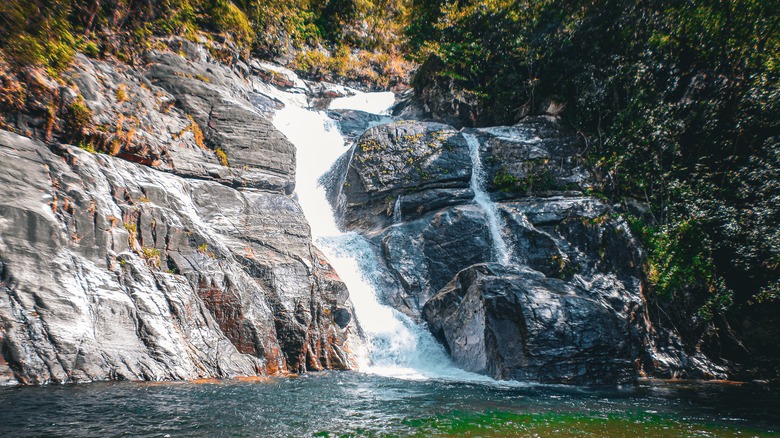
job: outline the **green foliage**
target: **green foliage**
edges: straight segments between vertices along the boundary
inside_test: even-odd
[[[160,268],[161,262],[160,252],[157,248],[145,246],[141,248],[141,256],[146,262],[150,267],[156,268]]]
[[[95,42],[89,41],[88,41],[81,47],[81,51],[86,55],[93,58],[97,58],[100,54],[100,50]]]
[[[9,54],[14,66],[21,67],[32,65],[47,67],[53,76],[69,66],[77,49],[92,57],[101,55],[114,56],[121,61],[132,63],[141,61],[143,52],[153,48],[153,36],[179,35],[198,42],[204,37],[213,41],[213,34],[218,34],[233,42],[243,57],[251,50],[262,57],[301,53],[294,62],[300,72],[315,77],[333,79],[350,79],[385,88],[407,80],[410,65],[403,59],[401,48],[404,38],[402,30],[409,18],[408,0],[163,0],[155,2],[72,0],[9,0],[0,7],[0,49]],[[216,58],[231,62],[233,54],[230,48],[225,53],[212,49]],[[317,59],[315,53],[322,51],[328,55],[323,59]]]
[[[197,14],[195,6],[190,1],[173,0],[160,3],[160,12],[154,22],[153,28],[163,35],[193,35],[197,30]],[[151,31],[152,30],[144,27],[138,27],[138,29],[143,29]]]
[[[543,160],[539,162],[529,162],[526,167],[526,177],[520,178],[510,173],[503,167],[496,172],[493,178],[492,182],[495,189],[507,193],[513,193],[526,195],[535,192],[541,192],[568,189],[565,185],[560,184],[555,179],[546,166],[547,162]]]
[[[711,321],[715,315],[724,313],[733,304],[734,292],[727,287],[722,277],[718,275],[712,252],[713,244],[701,223],[690,220],[683,220],[671,226],[650,226],[635,218],[629,218],[632,229],[642,240],[648,252],[648,279],[655,286],[656,292],[667,304],[678,312],[692,311],[699,320],[705,322]]]
[[[89,128],[92,124],[92,112],[80,97],[67,106],[65,113],[62,118],[63,126],[63,133],[65,138],[71,142],[76,141],[88,143],[90,140],[87,133]]]
[[[137,227],[135,223],[129,222],[124,222],[124,227],[128,233],[128,243],[131,248],[134,247],[137,241]]]
[[[770,283],[761,290],[753,299],[752,304],[758,304],[776,302],[780,302],[780,280]]]
[[[115,97],[118,103],[122,103],[127,100],[128,100],[129,96],[127,95],[126,86],[122,85],[121,85],[116,89],[115,93]]]
[[[160,252],[157,248],[144,246],[142,249],[142,256],[146,259],[158,258],[159,259]]]
[[[77,145],[80,149],[84,150],[90,153],[95,153],[96,151],[93,144],[88,142],[87,143],[81,142],[80,141]]]
[[[675,2],[670,0],[647,2],[607,0],[588,1],[441,0],[415,3],[415,17],[407,28],[412,53],[420,60],[435,59],[433,76],[452,79],[454,86],[479,98],[479,124],[511,124],[524,114],[537,112],[543,99],[553,99],[566,105],[561,117],[587,139],[587,159],[602,182],[598,189],[615,200],[628,196],[650,201],[656,221],[643,229],[650,255],[649,275],[660,295],[670,303],[680,304],[706,320],[763,297],[770,300],[780,273],[780,202],[780,39],[780,15],[771,3],[757,0]],[[498,173],[494,185],[512,191],[523,183]],[[428,84],[421,80],[414,85],[419,89]]]
[[[506,193],[520,192],[524,193],[527,189],[527,187],[522,187],[520,179],[506,171],[507,170],[503,168],[498,171],[495,174],[492,182],[496,189]]]
[[[265,1],[243,1],[242,5],[252,24],[253,31],[255,35],[254,49],[264,55],[274,56],[287,53],[289,48],[302,49],[307,43],[316,44],[320,39],[320,30],[315,24],[315,12],[312,8],[310,0],[269,0]]]
[[[216,30],[230,34],[238,45],[246,48],[250,47],[253,40],[254,32],[251,24],[245,13],[229,0],[209,0],[206,9],[208,19],[203,23],[211,26]]]
[[[0,4],[0,47],[11,59],[17,65],[29,65],[45,67],[50,73],[54,75],[63,70],[70,64],[75,54],[74,49],[76,43],[68,17],[70,10],[70,3],[66,1],[49,3],[41,0],[28,1],[24,0],[8,0]]]
[[[215,149],[215,154],[217,158],[221,165],[227,167],[229,163],[228,162],[228,158],[224,150],[220,148]]]

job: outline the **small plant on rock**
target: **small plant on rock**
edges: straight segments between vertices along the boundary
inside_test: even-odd
[[[228,159],[226,154],[224,150],[220,148],[219,148],[215,150],[215,152],[216,156],[219,161],[221,165],[227,167],[228,165]]]
[[[148,247],[144,246],[141,251],[141,256],[145,259],[147,263],[150,267],[159,268],[161,263],[160,258],[160,252],[157,248],[153,247]]]
[[[126,86],[123,84],[116,89],[115,95],[117,102],[121,104],[122,103],[129,99],[129,97],[126,91]]]
[[[125,222],[124,225],[125,228],[128,232],[128,243],[130,247],[136,246],[135,245],[137,238],[137,228],[136,224],[129,222]]]

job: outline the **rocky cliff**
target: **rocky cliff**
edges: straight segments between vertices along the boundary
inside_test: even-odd
[[[404,120],[368,129],[335,169],[329,180],[338,184],[331,198],[346,228],[359,231],[370,239],[385,274],[383,295],[388,303],[418,321],[424,321],[460,367],[497,378],[560,383],[604,383],[629,382],[644,374],[660,376],[723,376],[722,370],[695,351],[685,351],[674,332],[656,330],[650,318],[643,283],[641,248],[618,210],[587,194],[592,178],[578,156],[582,145],[552,117],[529,117],[516,125],[462,130],[436,122]],[[506,260],[499,265],[498,246],[506,247]],[[476,202],[484,189],[490,199]]]
[[[175,38],[164,48],[147,52],[143,64],[132,68],[119,62],[93,60],[80,56],[58,85],[29,70],[24,111],[5,116],[5,126],[27,136],[0,130],[0,188],[0,383],[78,382],[109,379],[158,380],[267,374],[326,369],[349,369],[354,365],[351,352],[358,335],[347,288],[311,241],[309,226],[294,198],[295,149],[267,118],[280,104],[268,95],[267,70],[258,63],[251,67],[235,59],[228,65],[215,60],[199,45]],[[67,116],[79,109],[89,120],[76,126]],[[35,108],[48,108],[64,117],[55,123]],[[47,143],[29,138],[51,139]]]

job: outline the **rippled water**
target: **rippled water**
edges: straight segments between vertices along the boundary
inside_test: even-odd
[[[298,378],[276,378],[261,382],[226,381],[213,383],[101,383],[71,386],[0,388],[0,436],[242,436],[515,436],[519,435],[644,436],[780,436],[780,397],[776,388],[754,385],[728,385],[713,383],[646,383],[623,389],[595,389],[554,386],[529,386],[519,387],[431,380],[411,381],[353,372],[312,373]]]

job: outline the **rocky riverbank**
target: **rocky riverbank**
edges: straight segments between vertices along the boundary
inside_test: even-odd
[[[362,342],[347,287],[312,241],[310,227],[295,197],[296,148],[272,125],[271,116],[283,106],[278,90],[310,107],[327,108],[327,100],[352,92],[344,87],[303,81],[284,69],[263,62],[219,61],[198,44],[171,38],[164,49],[150,50],[138,66],[79,57],[62,86],[30,70],[27,86],[32,91],[22,111],[3,118],[14,132],[0,131],[3,195],[0,199],[0,383],[36,384],[114,379],[161,380],[243,376],[355,368],[354,349]],[[341,227],[365,235],[373,248],[382,300],[418,323],[425,323],[459,367],[499,379],[579,384],[633,383],[640,376],[708,378],[728,378],[728,371],[682,343],[674,329],[656,323],[646,292],[642,269],[644,254],[618,208],[590,195],[594,179],[580,155],[584,146],[552,116],[527,117],[515,126],[460,129],[422,116],[427,112],[403,101],[396,119],[350,110],[330,110],[330,116],[352,146],[323,179]],[[63,119],[53,124],[42,110],[51,106]]]
[[[81,148],[56,141],[45,143],[6,131],[0,132],[0,159],[4,164],[0,202],[0,323],[1,383],[33,384],[114,379],[159,380],[270,374],[326,369],[350,369],[355,364],[350,352],[358,334],[347,289],[311,241],[310,228],[294,198],[295,155],[293,146],[272,125],[268,116],[280,104],[261,92],[273,87],[258,74],[265,71],[259,62],[252,68],[238,61],[229,66],[210,57],[203,47],[183,40],[171,40],[173,50],[149,51],[142,67],[78,57],[75,66],[65,74],[69,84],[38,83],[40,105],[84,106],[91,116],[89,124],[81,127]],[[45,139],[46,120],[36,117],[32,101],[26,113],[15,116],[15,131]],[[85,141],[104,138],[113,155],[91,153],[96,144]]]

